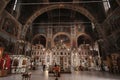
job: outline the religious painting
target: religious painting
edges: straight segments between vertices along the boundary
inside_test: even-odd
[[[77,24],[75,25],[76,29],[76,30],[79,34],[79,32],[83,32],[84,30],[83,25]]]
[[[17,27],[13,26],[15,25],[11,19],[7,18],[6,18],[3,24],[2,29],[8,33],[12,35],[17,36],[18,32],[18,31]]]
[[[17,59],[16,58],[13,62],[13,66],[18,66],[19,64],[19,60]]]
[[[48,29],[44,28],[41,27],[38,32],[41,34],[46,34],[47,30]]]
[[[59,35],[55,37],[54,41],[56,46],[59,47],[70,46],[70,40],[68,36],[64,35]]]
[[[22,65],[26,65],[27,63],[26,59],[25,61],[24,59],[22,62]]]
[[[10,20],[11,19],[6,18],[4,22],[4,24],[2,28],[4,30],[10,33],[10,28],[8,28],[12,26],[12,24]]]

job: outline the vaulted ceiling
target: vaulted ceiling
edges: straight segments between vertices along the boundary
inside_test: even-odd
[[[47,6],[52,5],[56,5],[61,3],[62,4],[68,4],[74,6],[78,6],[82,7],[86,9],[95,17],[98,22],[103,22],[105,18],[104,8],[103,7],[103,3],[101,1],[103,0],[18,0],[17,4],[16,13],[17,14],[19,14],[18,20],[23,24],[27,23],[26,22],[36,11],[41,9]],[[60,16],[61,18],[61,19],[65,20],[69,20],[71,21],[77,18],[81,19],[82,18],[78,18],[81,17],[79,15],[80,13],[75,12],[77,11],[72,10],[60,9],[60,11],[58,7],[57,9],[53,10],[47,11],[38,17],[41,18],[42,18],[43,21],[51,21],[52,18],[53,20],[53,21],[57,19],[58,20]],[[11,2],[9,3],[7,7],[8,11],[11,11],[15,2],[15,0],[11,0]],[[36,22],[38,20],[37,18]],[[19,7],[19,12],[18,10]],[[79,16],[80,17],[76,17],[78,16]],[[63,19],[64,18],[66,19]]]
[[[11,0],[9,4],[7,5],[6,10],[11,13],[11,14],[15,16],[16,19],[24,26],[28,21],[28,24],[31,20],[32,24],[32,25],[36,26],[40,24],[36,24],[38,23],[42,24],[43,23],[50,25],[59,24],[69,24],[75,22],[82,22],[88,25],[92,25],[86,23],[92,22],[90,18],[89,19],[89,15],[93,15],[91,16],[97,21],[95,22],[102,23],[105,19],[105,13],[102,0],[17,0],[17,6],[15,10],[13,10],[13,7],[16,0]],[[85,30],[89,33],[93,31],[88,28]],[[66,8],[62,6],[65,6],[68,5],[72,8]],[[76,8],[80,8],[80,9],[78,12]],[[51,9],[48,9],[49,5],[51,8]],[[86,14],[84,10],[84,8],[87,12]],[[61,5],[57,7],[56,9],[57,4],[58,5]],[[33,20],[32,17],[35,17]],[[32,32],[36,32],[36,30],[34,29],[35,31]],[[53,8],[51,7],[55,7],[56,8]],[[42,10],[43,10],[45,11],[42,12]],[[39,12],[38,14],[36,13]],[[91,33],[90,35],[92,35]],[[51,6],[52,5],[54,6]],[[40,13],[41,12],[41,15]]]

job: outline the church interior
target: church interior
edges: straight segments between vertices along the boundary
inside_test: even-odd
[[[9,80],[49,80],[73,80],[73,79],[77,80],[81,79],[82,80],[87,80],[91,78],[90,80],[120,80],[120,22],[120,0],[0,0],[0,79]],[[58,68],[58,73],[59,77],[56,75],[55,66],[59,67]]]

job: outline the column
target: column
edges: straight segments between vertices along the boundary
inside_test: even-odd
[[[72,48],[76,48],[77,44],[76,43],[76,26],[74,25],[72,26],[71,27],[71,46]]]
[[[48,27],[47,40],[47,48],[51,48],[52,46],[52,27]]]

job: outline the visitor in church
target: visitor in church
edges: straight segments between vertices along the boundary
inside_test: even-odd
[[[45,71],[46,65],[44,63],[43,67],[43,71]]]
[[[53,66],[53,71],[55,76],[60,77],[60,66],[59,66],[55,64],[54,68]]]

